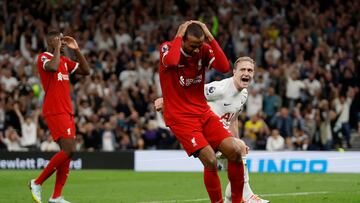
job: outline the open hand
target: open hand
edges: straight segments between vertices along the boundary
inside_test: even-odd
[[[199,21],[192,21],[190,22],[195,23],[199,25],[200,25],[203,30],[206,37],[209,41],[213,40],[214,38],[213,36],[207,27],[206,24],[203,23]]]
[[[193,22],[191,21],[187,21],[185,22],[179,26],[178,31],[176,35],[178,38],[178,36],[182,37],[184,36],[188,26]]]
[[[66,37],[63,37],[63,39],[66,44],[69,48],[74,50],[79,49],[79,47],[76,41],[73,37],[68,36],[64,36]]]

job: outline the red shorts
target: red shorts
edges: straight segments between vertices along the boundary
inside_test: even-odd
[[[201,117],[196,119],[195,118],[191,119],[185,119],[175,124],[169,126],[172,131],[183,147],[189,156],[193,155],[197,151],[209,145],[215,150],[216,150],[222,141],[226,138],[232,136],[230,132],[224,126],[220,121],[220,118],[213,113],[214,112],[209,111],[209,112],[205,114]]]
[[[46,115],[45,120],[50,131],[52,137],[54,141],[56,141],[60,138],[70,138],[75,139],[75,129],[74,116],[69,114],[57,114],[59,115],[47,116]]]

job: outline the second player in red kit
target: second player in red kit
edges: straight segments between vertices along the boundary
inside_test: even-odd
[[[43,116],[48,126],[51,135],[56,142],[60,145],[61,151],[54,155],[37,179],[31,180],[29,184],[34,202],[42,203],[41,192],[41,186],[56,170],[56,178],[54,191],[48,202],[51,203],[69,203],[61,195],[63,187],[68,177],[71,157],[75,149],[75,130],[74,115],[70,95],[70,86],[69,75],[74,73],[84,75],[88,75],[90,72],[89,67],[85,58],[81,53],[77,43],[75,39],[69,36],[64,36],[59,32],[56,31],[48,33],[46,39],[48,46],[48,51],[38,55],[37,66],[41,80],[43,89],[45,93],[42,110]],[[64,47],[72,48],[79,62],[75,62],[63,55]]]

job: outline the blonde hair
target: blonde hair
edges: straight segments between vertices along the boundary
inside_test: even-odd
[[[249,62],[253,64],[255,68],[256,65],[255,62],[251,57],[245,56],[244,57],[240,57],[235,61],[234,65],[234,69],[236,69],[237,65],[242,62]]]

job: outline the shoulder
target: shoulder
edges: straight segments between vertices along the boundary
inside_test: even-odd
[[[205,85],[205,94],[206,98],[211,100],[216,98],[219,96],[226,94],[227,90],[226,92],[229,82],[228,84],[228,79],[224,79],[219,81],[214,81]]]
[[[205,84],[205,89],[206,93],[210,95],[211,94],[215,92],[215,90],[222,88],[224,85],[224,81],[222,80],[220,81],[214,81],[210,83]]]
[[[46,52],[43,52],[38,55],[38,59],[44,62],[47,58],[48,59],[52,58],[52,55],[50,53]]]
[[[210,83],[206,84],[206,86],[210,86],[218,88],[223,87],[227,85],[228,85],[231,80],[231,78],[227,78],[219,81],[214,81]]]
[[[172,45],[173,44],[169,41],[167,41],[163,43],[160,45],[160,51],[162,54],[168,52],[170,48]]]

